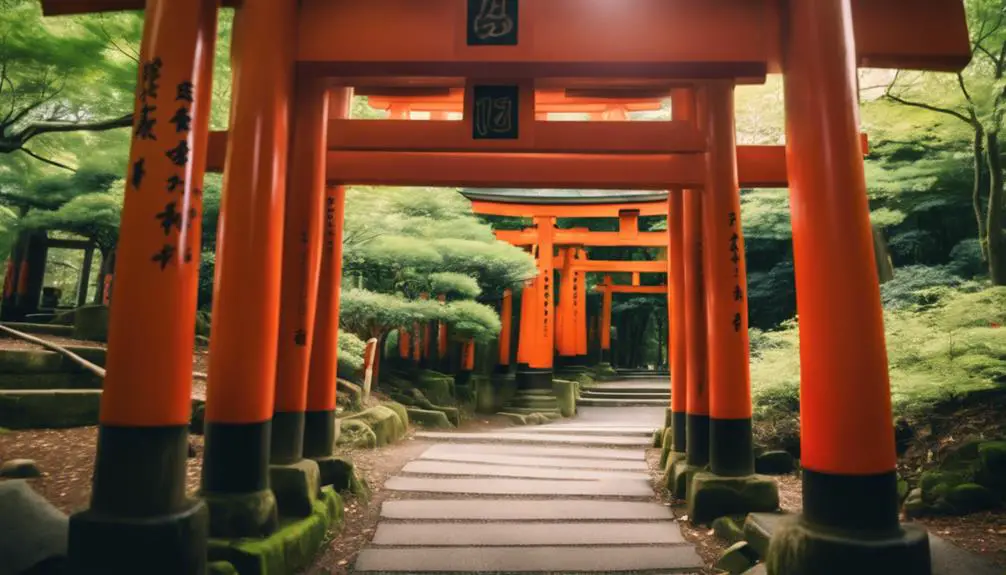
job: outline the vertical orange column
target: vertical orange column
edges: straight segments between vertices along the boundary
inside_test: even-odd
[[[795,569],[805,572],[823,560],[834,559],[828,571],[869,567],[873,572],[930,573],[929,556],[925,532],[913,527],[899,528],[896,463],[885,338],[877,273],[873,261],[873,248],[859,131],[856,59],[849,0],[818,0],[789,4],[789,31],[785,47],[785,90],[788,168],[791,188],[791,209],[800,339],[803,515],[811,544],[824,537],[823,531],[843,533],[851,542],[825,557],[817,545],[798,559]]]
[[[446,322],[438,322],[437,347],[437,365],[442,368],[442,365],[445,361],[448,355],[447,326]],[[446,296],[442,294],[438,296],[438,300],[442,305],[446,303]]]
[[[431,351],[431,340],[432,330],[430,322],[425,322],[421,327],[421,344],[420,363],[422,367],[428,367]],[[421,300],[429,300],[430,296],[428,293],[423,293],[419,295]]]
[[[703,273],[705,284],[710,430],[710,463],[712,473],[722,476],[746,476],[754,472],[751,402],[746,294],[747,287],[744,243],[741,222],[741,209],[738,183],[734,120],[734,87],[730,81],[710,82],[706,88],[706,111],[705,124],[708,140],[706,189],[703,198]]]
[[[573,248],[559,248],[563,264],[559,274],[559,300],[556,312],[556,348],[562,365],[572,365],[575,354],[575,312],[574,308],[575,292],[575,284],[573,268]]]
[[[307,405],[307,391],[311,349],[314,339],[325,212],[325,159],[329,105],[328,91],[324,81],[316,78],[303,78],[298,82],[293,121],[283,244],[282,279],[277,357],[276,396],[272,425],[271,460],[272,464],[290,464],[303,459],[304,416]]]
[[[535,217],[534,222],[538,238],[537,251],[537,262],[538,274],[533,283],[533,300],[530,307],[528,330],[522,330],[522,334],[529,334],[528,343],[528,368],[517,373],[517,386],[519,390],[538,389],[551,389],[555,336],[554,275],[554,243],[554,217]]]
[[[709,461],[709,398],[707,380],[707,362],[706,309],[703,271],[702,214],[703,190],[683,190],[682,195],[682,228],[683,246],[682,261],[684,285],[684,321],[687,345],[686,352],[686,379],[687,383],[686,402],[686,445],[687,465],[704,467]],[[680,113],[675,115],[676,119],[696,121],[696,97],[693,91],[688,97],[679,97]]]
[[[672,452],[682,454],[686,452],[687,399],[688,390],[687,379],[687,353],[688,341],[686,327],[686,308],[684,284],[686,280],[684,264],[683,209],[683,190],[671,188],[668,192],[668,209],[667,224],[669,237],[668,258],[668,289],[669,335],[668,350],[671,380],[671,400]],[[672,91],[672,116],[676,119],[688,119],[693,112],[691,91],[682,89]]]
[[[578,365],[586,365],[588,362],[587,309],[586,273],[578,270],[574,275],[574,302],[575,320],[574,331],[576,335],[575,342],[575,349]],[[574,250],[577,255],[577,259],[582,260],[587,259],[583,248]]]
[[[518,370],[527,370],[533,344],[533,307],[535,298],[534,291],[534,281],[530,280],[522,290],[519,329],[517,358],[518,364]]]
[[[606,275],[604,279],[604,289],[602,293],[601,330],[600,336],[601,340],[601,361],[605,364],[610,364],[611,360],[611,333],[612,311],[612,280],[610,276]]]
[[[501,373],[505,373],[509,371],[511,351],[512,323],[513,308],[512,293],[511,289],[507,289],[502,293],[500,315],[502,325],[498,345],[498,357],[496,371]]]
[[[225,166],[217,255],[209,378],[214,383],[207,388],[205,452],[201,490],[210,506],[212,536],[260,536],[276,528],[275,500],[268,483],[268,460],[275,387],[284,210],[295,38],[296,5],[282,0],[247,0],[235,11],[233,48],[234,80],[230,134]]]
[[[109,347],[100,412],[100,424],[90,509],[71,516],[68,545],[68,573],[122,573],[135,571],[137,565],[153,565],[158,573],[204,573],[206,568],[206,505],[186,497],[186,461],[188,426],[191,410],[191,369],[200,247],[201,190],[206,156],[217,11],[216,2],[199,0],[147,0],[120,235],[117,293],[109,327]]]
[[[398,328],[398,348],[400,359],[406,360],[410,358],[411,342],[411,333],[404,328]]]
[[[475,344],[474,340],[469,340],[463,343],[462,352],[462,360],[461,369],[464,371],[470,372],[474,369],[475,357]]]
[[[341,291],[345,190],[343,186],[326,186],[324,228],[314,339],[310,355],[307,404],[305,415],[304,456],[319,463],[322,484],[331,484],[339,475],[338,463],[332,458],[335,439],[335,416],[338,368],[339,307]],[[352,99],[352,89],[338,88],[329,91],[330,118],[349,118]],[[375,359],[372,385],[376,384],[380,372],[379,352]]]

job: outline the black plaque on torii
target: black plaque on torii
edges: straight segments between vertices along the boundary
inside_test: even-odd
[[[518,45],[519,11],[519,0],[467,0],[467,46],[514,46]]]
[[[473,106],[472,128],[473,140],[516,140],[519,136],[519,108],[520,90],[518,85],[475,85],[472,90]]]

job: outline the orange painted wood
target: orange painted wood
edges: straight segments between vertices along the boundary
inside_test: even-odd
[[[573,270],[581,272],[630,273],[668,273],[668,262],[664,260],[645,261],[615,260],[601,260],[575,259],[572,265]],[[559,255],[556,259],[556,268],[565,265],[565,258]]]
[[[478,187],[497,187],[501,185],[524,188],[617,189],[665,189],[670,185],[702,187],[704,158],[695,154],[618,156],[614,155],[447,153],[399,152],[328,152],[328,176],[331,183],[407,186]]]
[[[161,60],[156,87],[146,81],[140,65],[137,93],[133,103],[135,113],[120,233],[125,242],[117,248],[116,292],[109,327],[109,346],[99,418],[102,425],[136,427],[187,425],[191,411],[191,367],[200,249],[201,194],[209,123],[212,64],[217,25],[216,11],[197,0],[151,0],[139,54],[142,62]],[[22,261],[18,293],[27,280],[27,260]],[[176,111],[190,121],[171,124]],[[172,158],[165,152],[185,149],[183,157]],[[190,89],[187,99],[180,88],[186,82]],[[157,33],[166,28],[173,30],[172,34]]]
[[[666,90],[662,90],[658,93],[651,88],[644,93],[623,89],[619,90],[593,91],[588,94],[578,93],[573,90],[557,90],[535,89],[535,111],[540,112],[579,113],[602,112],[614,103],[624,107],[630,111],[648,111],[659,110],[662,106],[662,99],[666,98]],[[414,111],[435,112],[440,111],[463,112],[464,90],[459,88],[428,89],[398,89],[362,88],[356,92],[367,97],[368,106],[380,110],[388,110],[394,105],[402,104]]]
[[[501,299],[500,319],[501,321],[501,330],[498,343],[498,365],[506,366],[510,364],[513,311],[513,298],[511,289],[505,289]]]
[[[699,131],[686,123],[670,122],[561,122],[525,121],[520,126],[521,139],[513,141],[503,140],[473,140],[471,126],[468,122],[450,121],[341,120],[332,120],[329,127],[329,150],[373,151],[468,152],[481,151],[551,153],[695,153],[705,151],[705,139]]]
[[[41,0],[43,14],[47,16],[66,15],[120,11],[144,10],[146,6],[145,0]],[[240,0],[222,0],[221,5],[227,7],[236,7],[241,4]]]
[[[634,238],[624,238],[617,232],[580,232],[562,229],[556,229],[553,238],[555,245],[570,245],[606,247],[616,246],[633,247],[666,247],[668,239],[666,232],[641,232]],[[497,239],[519,246],[535,245],[540,242],[536,230],[494,230]],[[570,217],[563,214],[562,217]]]
[[[535,292],[534,320],[532,329],[536,332],[534,339],[535,344],[532,348],[528,361],[531,368],[548,369],[553,366],[555,334],[556,326],[555,318],[554,253],[553,237],[555,220],[549,217],[536,217],[533,222],[538,229],[537,261],[538,275],[534,281],[537,285]]]
[[[624,209],[638,209],[641,216],[649,216],[666,215],[666,201],[654,201],[642,203],[624,204],[615,203],[609,204],[528,204],[481,201],[472,201],[473,212],[477,214],[519,217],[532,217],[540,215],[576,218],[591,217],[617,217],[619,212]]]
[[[605,292],[612,293],[645,294],[666,294],[669,288],[665,285],[650,286],[632,285],[598,285],[594,287],[594,291],[605,293]]]

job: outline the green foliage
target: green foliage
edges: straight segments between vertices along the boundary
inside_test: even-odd
[[[493,340],[499,333],[501,329],[501,323],[494,309],[486,305],[469,300],[462,300],[447,304],[443,319],[449,323],[453,337],[460,341],[472,339],[478,342],[487,342]]]
[[[987,266],[983,260],[980,242],[977,239],[971,238],[962,241],[955,246],[950,253],[950,262],[946,265],[953,273],[965,278],[973,278],[987,273]]]
[[[885,326],[893,406],[897,416],[926,408],[941,401],[973,391],[1001,386],[1006,380],[1006,328],[998,327],[1006,324],[1006,287],[993,287],[970,293],[948,290],[934,303],[925,307],[904,307],[885,312]],[[783,324],[780,330],[759,335],[758,354],[752,354],[751,379],[757,417],[763,417],[777,410],[792,412],[798,409],[799,370],[799,342],[796,322]]]
[[[359,369],[363,367],[364,363],[364,355],[366,343],[354,334],[340,329],[338,337],[338,358],[340,363],[348,366],[354,369]]]
[[[429,275],[429,293],[437,295],[444,295],[450,297],[456,297],[466,299],[474,299],[480,295],[481,289],[475,279],[469,276],[452,272],[438,272]]]
[[[908,266],[896,270],[893,279],[881,285],[881,296],[885,308],[898,309],[916,305],[930,303],[934,297],[938,297],[940,291],[934,291],[935,288],[956,287],[963,285],[964,280],[944,267]]]

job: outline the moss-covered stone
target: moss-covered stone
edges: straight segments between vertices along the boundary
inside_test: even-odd
[[[247,537],[264,537],[274,532],[278,524],[278,513],[275,495],[270,488],[255,492],[247,493],[200,493],[210,510],[210,534],[216,537],[228,538]]]
[[[454,426],[449,420],[444,412],[440,411],[428,410],[417,408],[408,408],[407,410],[410,418],[415,424],[425,428],[441,429],[446,428],[453,428]]]
[[[421,370],[416,373],[414,381],[416,387],[420,389],[429,400],[435,404],[450,404],[455,401],[454,380],[451,376],[438,372],[427,370]]]
[[[376,446],[380,447],[396,442],[406,434],[406,427],[395,411],[383,405],[379,405],[365,410],[352,416],[341,418],[340,422],[344,425],[349,421],[362,421],[371,429],[376,437]]]
[[[529,424],[538,425],[546,423],[549,421],[542,413],[532,413],[525,418]]]
[[[337,445],[341,445],[360,448],[373,448],[377,447],[377,436],[367,423],[361,420],[344,418],[340,421],[341,431],[337,441]]]
[[[192,408],[189,427],[190,433],[197,435],[203,435],[205,427],[205,400],[193,398],[191,401]]]
[[[722,540],[732,544],[744,540],[744,534],[743,530],[732,517],[726,516],[715,519],[712,523],[712,528],[716,536]]]
[[[318,464],[314,461],[307,458],[293,464],[287,465],[270,465],[270,482],[271,488],[276,498],[279,514],[285,517],[307,517],[312,513],[314,503],[317,499],[320,488],[320,470]]]
[[[576,415],[576,391],[578,386],[577,382],[564,379],[553,379],[552,384],[554,396],[557,403],[560,414],[564,417],[572,417]]]
[[[493,412],[500,412],[513,398],[517,392],[517,387],[515,374],[511,373],[506,373],[502,374],[492,374],[491,379],[493,390],[494,405]]]
[[[361,387],[347,380],[339,378],[337,381],[337,386],[338,390],[337,399],[347,410],[356,412],[363,409],[363,392]]]
[[[678,499],[687,499],[690,483],[693,476],[705,468],[688,465],[687,460],[683,458],[671,464],[666,485],[667,489],[672,496]]]
[[[75,309],[74,322],[72,332],[73,338],[96,341],[107,341],[108,337],[109,307],[102,305],[91,305],[82,307]]]
[[[211,563],[207,567],[207,571],[208,575],[240,575],[234,565],[226,561],[216,561]]]
[[[352,461],[347,458],[338,456],[323,457],[314,460],[318,465],[321,475],[322,486],[329,485],[339,492],[347,492],[364,502],[369,501],[371,495],[371,491],[365,479],[359,476]]]
[[[6,427],[13,429],[43,429],[80,427],[97,425],[101,394],[101,390],[43,390],[21,391],[0,390],[0,419]]]
[[[334,528],[341,527],[343,516],[343,506],[341,498],[331,487],[325,487],[313,507],[312,514],[307,518],[285,521],[275,533],[263,539],[209,539],[208,556],[211,561],[225,561],[233,564],[241,575],[275,575],[295,573],[309,566],[324,543],[328,532]]]
[[[757,473],[768,475],[783,475],[791,473],[795,470],[795,458],[788,452],[780,450],[765,451],[755,459],[755,469]]]
[[[743,477],[724,477],[715,475],[710,472],[698,472],[692,478],[688,496],[688,510],[689,520],[694,524],[706,524],[719,517],[754,512],[771,512],[777,510],[779,506],[778,484],[770,478],[754,475]]]
[[[979,447],[979,452],[975,477],[977,483],[997,492],[1001,497],[1006,498],[1006,441],[991,441],[982,443]]]
[[[715,568],[733,575],[738,575],[743,573],[755,565],[758,560],[758,556],[747,542],[743,541],[738,541],[732,545],[721,554],[714,565]]]
[[[500,412],[499,415],[506,417],[510,422],[516,425],[528,425],[527,418],[524,414],[513,413],[509,412]]]
[[[592,372],[597,379],[608,379],[616,377],[617,373],[610,364],[610,363],[604,362],[593,367]]]
[[[660,443],[661,453],[659,465],[661,469],[666,469],[667,461],[673,448],[673,431],[671,427],[665,427],[661,432]]]
[[[393,410],[402,422],[407,431],[410,423],[409,415],[405,406],[396,402],[383,402],[381,405]]]
[[[497,398],[495,387],[495,383],[491,378],[481,377],[473,380],[475,400],[475,411],[478,413],[483,413],[487,414],[494,413],[498,410]]]
[[[58,372],[62,370],[62,355],[55,352],[38,349],[5,349],[0,351],[0,374],[11,374],[44,373]]]
[[[25,333],[38,335],[42,336],[49,335],[68,337],[73,337],[73,328],[69,326],[46,323],[12,322],[3,322],[3,325],[12,329]]]
[[[945,494],[945,499],[958,513],[965,514],[980,511],[995,509],[1001,506],[1002,502],[998,493],[981,485],[973,483],[965,483],[952,488]]]

